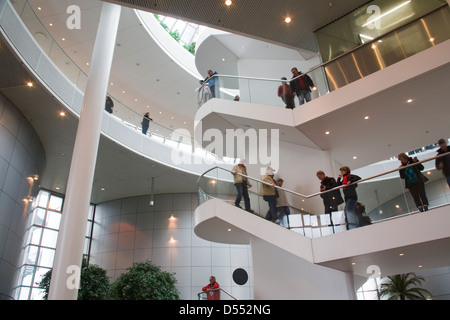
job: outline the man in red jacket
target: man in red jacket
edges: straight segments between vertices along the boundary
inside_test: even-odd
[[[206,293],[207,297],[207,300],[220,300],[220,289],[219,291],[220,285],[216,282],[216,278],[213,276],[212,275],[209,279],[209,281],[210,283],[206,286],[202,288],[202,291]]]

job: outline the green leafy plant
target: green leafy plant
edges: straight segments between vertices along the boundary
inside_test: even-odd
[[[401,274],[387,277],[389,281],[381,284],[380,292],[378,293],[378,297],[381,298],[388,295],[388,300],[425,300],[429,297],[431,297],[431,293],[427,290],[420,287],[425,278],[420,277],[413,273],[408,273],[406,274]]]
[[[109,279],[105,270],[96,265],[92,264],[88,264],[86,259],[83,259],[82,263],[80,281],[80,288],[78,291],[78,300],[103,300],[108,299],[109,295],[110,285]],[[49,270],[42,278],[42,280],[38,284],[39,287],[44,290],[44,295],[43,299],[47,301],[51,280],[52,270]]]
[[[175,286],[176,284],[176,280],[173,274],[163,271],[157,266],[148,261],[135,263],[126,270],[128,271],[118,277],[111,287],[111,298],[117,300],[179,300],[179,294]]]

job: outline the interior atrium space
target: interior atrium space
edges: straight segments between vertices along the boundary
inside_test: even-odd
[[[241,302],[315,300],[450,300],[450,132],[448,127],[450,92],[450,0],[281,0],[199,1],[169,0],[1,0],[0,5],[0,300],[86,300],[93,296],[103,300],[155,300],[149,293],[167,288],[160,300]],[[167,279],[142,289],[155,276],[132,282],[133,269],[149,268]],[[408,292],[396,292],[393,283],[410,284]],[[102,274],[87,280],[86,271],[90,266]],[[101,294],[89,286],[105,278]]]

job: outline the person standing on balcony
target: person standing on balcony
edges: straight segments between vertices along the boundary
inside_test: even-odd
[[[345,206],[344,213],[346,218],[347,226],[347,230],[358,228],[360,225],[358,217],[356,213],[355,208],[358,198],[356,191],[357,185],[352,183],[362,179],[359,176],[351,174],[350,168],[348,166],[340,167],[340,174],[338,178],[337,184],[338,186],[342,185],[346,186],[343,190],[345,202]]]
[[[105,105],[105,109],[108,113],[112,114],[113,112],[114,103],[113,102],[111,98],[112,97],[107,96],[106,98]]]
[[[449,153],[448,155],[437,159],[436,160],[435,165],[436,163],[436,169],[441,170],[443,174],[446,178],[448,186],[450,187],[450,147],[448,146],[447,145],[447,141],[444,139],[439,139],[438,143],[440,147],[437,151],[438,155]]]
[[[219,291],[220,286],[219,283],[216,282],[216,278],[214,276],[210,276],[209,280],[209,284],[202,288],[202,291],[206,293],[207,297],[207,300],[220,300],[220,289]]]
[[[278,214],[279,224],[285,227],[289,227],[289,226],[290,205],[287,199],[285,191],[281,189],[277,189],[276,191],[278,195],[276,199],[276,207]],[[284,180],[280,178],[279,177],[276,181],[276,185],[281,188],[283,186]],[[287,224],[283,221],[285,216],[287,220]]]
[[[412,196],[416,205],[420,212],[428,211],[428,200],[426,195],[424,183],[429,180],[420,172],[425,168],[422,164],[419,164],[403,169],[399,171],[400,177],[405,180],[405,188],[409,189]],[[410,157],[404,153],[398,154],[398,159],[401,163],[400,168],[416,163],[419,161],[416,156],[414,159]]]
[[[268,202],[269,209],[266,215],[266,219],[276,223],[280,222],[279,221],[277,216],[276,203],[277,196],[276,195],[274,175],[274,171],[270,166],[266,170],[266,174],[262,176],[261,180],[268,184],[261,184],[260,191],[260,195],[263,196],[263,199]]]
[[[208,82],[209,87],[213,98],[220,98],[218,73],[215,71],[209,70],[207,71],[208,75],[207,78],[203,81]]]
[[[344,202],[341,195],[340,190],[336,190],[328,193],[321,194],[321,197],[323,200],[325,210],[325,214],[330,214],[334,211],[338,211],[338,206]],[[317,178],[321,181],[320,190],[322,192],[335,188],[337,186],[337,182],[334,178],[326,176],[326,174],[321,170],[316,173]]]
[[[143,119],[141,123],[142,127],[142,132],[145,136],[149,128],[150,121],[154,121],[149,117],[149,112],[148,112],[144,114]]]
[[[243,196],[244,198],[245,210],[252,213],[255,212],[251,208],[249,196],[248,189],[252,187],[247,177],[247,170],[245,164],[245,159],[240,159],[240,163],[236,165],[232,168],[232,173],[234,177],[234,184],[236,188],[238,193],[235,202],[235,207],[241,208],[240,203]]]
[[[311,88],[314,88],[315,86],[311,78],[306,74],[305,74],[300,77],[301,74],[295,66],[291,70],[293,77],[290,83],[290,87],[293,97],[297,96],[299,100],[299,105],[302,105],[307,102],[311,101],[312,97],[311,92]]]
[[[198,100],[199,106],[201,106],[205,103],[210,99],[212,98],[212,95],[210,89],[208,85],[204,80],[200,80],[199,83],[200,83],[200,87],[196,89],[197,98]]]
[[[287,83],[287,81],[286,77],[282,77],[281,80],[282,80],[281,84],[278,88],[278,95],[286,105],[286,108],[290,109],[294,109],[295,105],[292,93],[290,87]]]

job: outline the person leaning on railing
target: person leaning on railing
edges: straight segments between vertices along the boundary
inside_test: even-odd
[[[220,289],[219,291],[220,286],[218,282],[216,282],[216,278],[214,276],[210,276],[209,280],[209,284],[202,288],[202,291],[206,293],[207,297],[207,300],[220,300]]]
[[[412,196],[416,205],[420,212],[428,211],[428,205],[429,205],[425,190],[425,185],[423,184],[429,180],[420,172],[425,169],[424,168],[423,164],[419,164],[400,170],[399,173],[401,178],[405,180],[405,188],[409,189]],[[404,153],[398,154],[398,159],[401,163],[400,168],[419,162],[416,156],[414,159],[410,157]]]

